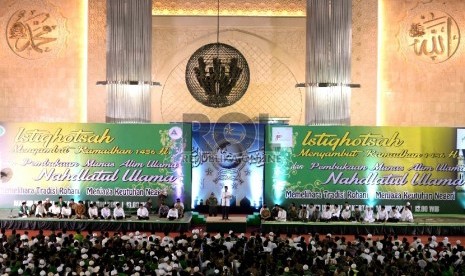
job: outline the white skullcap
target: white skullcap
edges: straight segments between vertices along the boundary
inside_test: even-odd
[[[303,270],[308,270],[308,268],[309,268],[307,264],[306,264],[304,265],[303,266]]]
[[[355,269],[357,267],[355,263],[354,262],[351,266],[352,269]]]
[[[40,259],[39,262],[40,265],[44,265],[45,264],[45,260],[44,259]]]
[[[116,269],[112,270],[110,275],[117,275],[118,273]]]
[[[289,272],[289,267],[285,267],[284,271],[287,272]]]
[[[364,252],[368,254],[370,251],[367,247],[364,251]]]
[[[215,269],[214,272],[215,274],[219,274],[219,270],[217,269]]]
[[[90,260],[89,263],[90,266],[93,266],[95,262],[92,260]]]
[[[40,270],[40,275],[43,276],[47,275],[46,274],[46,273],[43,269],[41,272]]]
[[[24,271],[20,268],[19,268],[17,272],[19,273],[17,274],[21,274],[19,275],[23,274]]]
[[[431,237],[432,241],[436,241],[437,237],[436,239],[436,236],[432,235],[434,236]]]
[[[88,255],[87,254],[83,254],[81,257],[83,258],[81,259],[85,259],[84,260],[88,258]]]
[[[372,238],[372,234],[368,234],[367,237],[368,238]]]
[[[461,240],[457,240],[456,243],[457,245],[461,244]]]
[[[172,271],[172,266],[169,265],[165,267],[165,270],[168,272]]]
[[[197,266],[196,267],[195,266],[193,270],[195,271],[193,272],[198,272],[199,271],[199,267]]]
[[[407,202],[406,205],[409,206],[410,206],[410,202]]]
[[[135,269],[136,271],[140,271],[141,269],[141,267],[140,266],[136,266]]]
[[[79,264],[80,266],[84,266],[85,264],[85,262],[84,261],[80,261]]]

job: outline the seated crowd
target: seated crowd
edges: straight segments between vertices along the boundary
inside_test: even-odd
[[[270,210],[265,203],[260,210],[260,216],[263,221],[282,221],[325,222],[336,221],[359,222],[369,223],[376,222],[413,222],[414,220],[409,201],[400,210],[395,206],[390,207],[389,210],[384,206],[380,206],[380,208],[375,210],[372,206],[367,206],[362,210],[359,205],[351,206],[347,201],[344,206],[340,206],[337,204],[332,205],[329,203],[320,207],[311,203],[307,205],[302,205],[298,207],[293,203],[286,209],[277,204]]]
[[[459,239],[451,244],[446,236],[441,241],[433,235],[423,242],[421,238],[413,237],[413,243],[407,238],[400,239],[397,235],[387,235],[375,237],[369,234],[365,236],[355,236],[350,240],[343,236],[311,234],[305,236],[265,233],[237,234],[233,232],[212,234],[194,228],[191,234],[180,233],[159,235],[155,233],[99,232],[90,232],[84,236],[79,230],[71,234],[64,230],[46,235],[40,230],[34,237],[26,231],[20,233],[14,230],[8,236],[3,228],[0,234],[0,275],[123,275],[139,276],[144,275],[193,275],[197,276],[232,275],[268,275],[272,276],[319,275],[345,276],[350,275],[416,275],[420,276],[433,275],[465,275],[465,250]]]
[[[96,202],[86,204],[84,201],[80,200],[76,203],[73,198],[67,203],[63,201],[62,197],[60,196],[57,201],[52,204],[48,198],[43,201],[39,200],[37,203],[33,203],[30,208],[24,200],[18,211],[18,216],[21,217],[56,218],[63,218],[68,219],[72,218],[81,219],[100,219],[111,220],[109,219],[121,220],[131,216],[126,215],[123,207],[120,203],[116,203],[113,209],[110,208],[109,204],[105,204],[100,208]],[[184,205],[178,198],[175,204],[173,204],[171,210],[163,201],[161,204],[158,211],[159,217],[171,220],[177,219],[184,216]],[[148,199],[146,204],[139,204],[136,213],[138,220],[148,220],[149,218],[151,206],[151,200]]]

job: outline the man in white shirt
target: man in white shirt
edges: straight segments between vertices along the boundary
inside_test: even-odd
[[[97,204],[90,204],[88,211],[89,218],[92,219],[98,219],[98,209],[96,205]]]
[[[331,220],[334,221],[339,221],[340,217],[341,209],[340,209],[338,204],[335,204],[333,209],[332,210],[332,216]]]
[[[71,218],[72,212],[72,210],[70,206],[65,203],[64,202],[64,206],[61,209],[61,214],[62,218],[67,218],[67,219]]]
[[[174,205],[173,205],[168,212],[167,218],[170,220],[178,219],[179,215],[178,214],[178,209],[176,209]]]
[[[373,210],[371,207],[372,206],[367,206],[366,211],[365,209],[364,214],[363,221],[366,223],[371,223],[375,221]]]
[[[274,219],[277,221],[285,222],[287,217],[287,213],[286,210],[284,210],[281,206],[277,207],[279,208],[278,214],[276,218]]]
[[[325,209],[322,211],[320,219],[321,222],[327,222],[331,221],[332,215],[332,211],[329,205],[326,205]]]
[[[389,213],[388,221],[391,222],[398,222],[400,220],[401,216],[401,215],[397,209],[394,205]]]
[[[111,211],[108,204],[104,204],[104,206],[101,210],[100,212],[102,220],[103,219],[111,219]]]
[[[342,211],[341,212],[341,213],[340,217],[342,221],[350,221],[351,219],[351,213],[350,206],[347,204],[346,203]]]
[[[113,211],[113,215],[114,219],[119,220],[121,220],[125,218],[125,213],[123,208],[122,208],[120,203],[116,203],[116,206],[114,210]]]
[[[223,217],[222,220],[229,220],[229,213],[230,201],[232,197],[232,195],[228,190],[228,186],[226,186],[225,185],[224,190],[221,195],[221,199],[222,213]]]
[[[149,218],[149,212],[147,208],[142,204],[139,204],[139,207],[137,211],[137,216],[139,220],[148,220]]]
[[[50,216],[53,217],[61,218],[61,207],[58,202],[55,202],[54,205],[51,206],[49,210],[50,212]]]
[[[376,221],[379,222],[386,222],[388,219],[388,213],[384,205],[382,205],[380,210],[377,212],[376,217]]]
[[[42,201],[38,201],[38,203],[36,207],[35,216],[37,217],[44,218],[46,215],[46,211],[44,205],[43,206]]]
[[[413,213],[411,211],[410,206],[406,206],[403,211],[401,215],[400,221],[401,220],[403,222],[412,222],[414,221],[413,217]]]

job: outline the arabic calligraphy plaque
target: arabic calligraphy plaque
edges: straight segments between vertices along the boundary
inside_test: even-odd
[[[401,42],[404,53],[409,57],[429,63],[440,63],[449,60],[456,52],[460,43],[460,31],[457,23],[453,17],[445,12],[437,10],[423,10],[412,15],[404,22],[403,35],[404,38]]]
[[[9,48],[17,55],[22,58],[34,60],[49,56],[57,52],[63,45],[65,37],[63,33],[64,29],[64,19],[56,12],[54,12],[54,7],[43,1],[21,1],[21,4],[12,7],[12,13],[6,26],[6,37]]]

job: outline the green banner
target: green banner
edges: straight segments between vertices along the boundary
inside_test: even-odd
[[[267,160],[265,171],[265,201],[269,204],[280,204],[287,206],[292,202],[299,204],[342,204],[347,201],[352,205],[404,205],[407,201],[412,204],[414,213],[463,213],[465,205],[464,188],[465,180],[464,175],[465,167],[463,157],[465,134],[462,129],[423,127],[355,127],[333,126],[269,126],[267,130],[266,152]]]
[[[191,174],[190,156],[191,148],[191,132],[190,125],[185,127],[181,124],[160,125],[152,124],[88,124],[66,123],[0,123],[0,169],[2,174],[0,190],[0,208],[9,208],[20,205],[22,201],[32,202],[48,198],[55,202],[61,195],[66,202],[71,199],[103,203],[122,202],[126,208],[135,208],[149,198],[153,198],[153,205],[157,203],[156,197],[164,190],[168,193],[168,203],[174,202],[178,197],[184,201],[186,207],[190,206]]]

